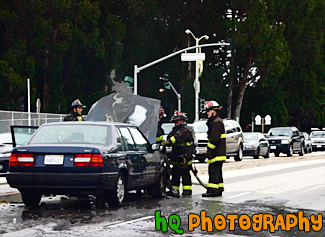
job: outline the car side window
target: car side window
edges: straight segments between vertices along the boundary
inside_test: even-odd
[[[130,131],[133,137],[136,144],[137,149],[140,151],[147,151],[148,149],[148,143],[147,141],[138,129],[134,128],[130,128]]]
[[[118,136],[117,139],[117,147],[118,151],[122,151],[124,150],[124,146],[122,136],[118,128],[117,130],[116,128]]]
[[[127,151],[134,151],[136,150],[135,145],[135,144],[131,135],[128,129],[129,128],[123,127],[121,127],[120,130],[122,138],[122,140],[124,144]]]

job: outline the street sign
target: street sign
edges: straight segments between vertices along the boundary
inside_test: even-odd
[[[204,61],[205,59],[205,53],[182,53],[181,56],[181,61]]]
[[[271,125],[271,116],[270,115],[266,115],[265,118],[265,125]]]
[[[261,121],[262,119],[260,115],[257,115],[255,118],[255,124],[257,125],[261,125]]]

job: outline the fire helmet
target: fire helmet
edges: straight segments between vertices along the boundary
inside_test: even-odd
[[[76,107],[80,106],[84,108],[87,106],[85,106],[81,103],[79,99],[77,99],[73,101],[71,105],[71,109],[75,107]]]
[[[168,115],[166,115],[164,110],[162,106],[160,106],[159,115],[159,117],[165,117]]]
[[[174,114],[171,119],[170,122],[175,122],[179,120],[183,120],[186,121],[188,119],[185,113],[179,111],[175,111]]]
[[[223,107],[218,104],[220,103],[216,103],[218,102],[211,100],[213,101],[207,101],[205,104],[205,112],[209,111],[210,110],[221,110]]]

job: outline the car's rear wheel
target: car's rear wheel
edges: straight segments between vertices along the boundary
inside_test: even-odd
[[[112,190],[108,190],[107,193],[107,201],[110,207],[121,207],[123,202],[125,198],[126,192],[125,178],[123,174],[121,173],[119,173],[119,175],[115,185],[115,188]]]
[[[260,153],[260,149],[258,146],[257,151],[255,156],[254,154],[254,159],[259,159]]]
[[[166,170],[163,168],[159,175],[159,176],[155,184],[153,185],[152,190],[152,196],[155,198],[160,198],[165,196],[166,192],[167,180],[168,176]]]
[[[23,201],[26,206],[30,207],[34,207],[38,206],[39,203],[41,199],[42,195],[35,190],[20,190],[21,196]]]
[[[275,156],[278,157],[279,157],[280,153],[281,152],[274,152]]]
[[[241,145],[240,145],[237,153],[234,157],[235,161],[242,161],[243,157],[243,149]]]
[[[264,158],[269,158],[270,156],[270,149],[268,149],[266,155],[265,153]]]

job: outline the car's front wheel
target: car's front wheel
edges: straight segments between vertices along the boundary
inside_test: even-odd
[[[21,196],[23,201],[26,206],[30,207],[34,207],[38,206],[39,203],[41,199],[42,195],[35,190],[20,190]]]
[[[107,197],[107,201],[110,207],[121,207],[123,202],[125,198],[126,192],[125,182],[125,178],[123,174],[119,173],[119,175],[115,185],[115,188],[112,190],[108,190]]]
[[[269,158],[270,156],[270,149],[268,149],[266,155],[265,153],[264,158]]]
[[[260,149],[258,146],[256,153],[256,155],[254,155],[254,159],[259,159],[260,153]]]
[[[287,157],[291,157],[293,154],[293,149],[292,145],[290,145],[289,150],[287,154]]]
[[[242,161],[243,157],[243,149],[241,145],[240,145],[237,153],[234,157],[235,161]]]
[[[166,193],[166,189],[168,176],[166,170],[163,168],[160,173],[158,178],[155,184],[153,185],[152,190],[152,196],[155,198],[159,198],[164,197]]]
[[[298,152],[299,156],[303,156],[304,154],[304,146],[302,144],[299,154]]]

